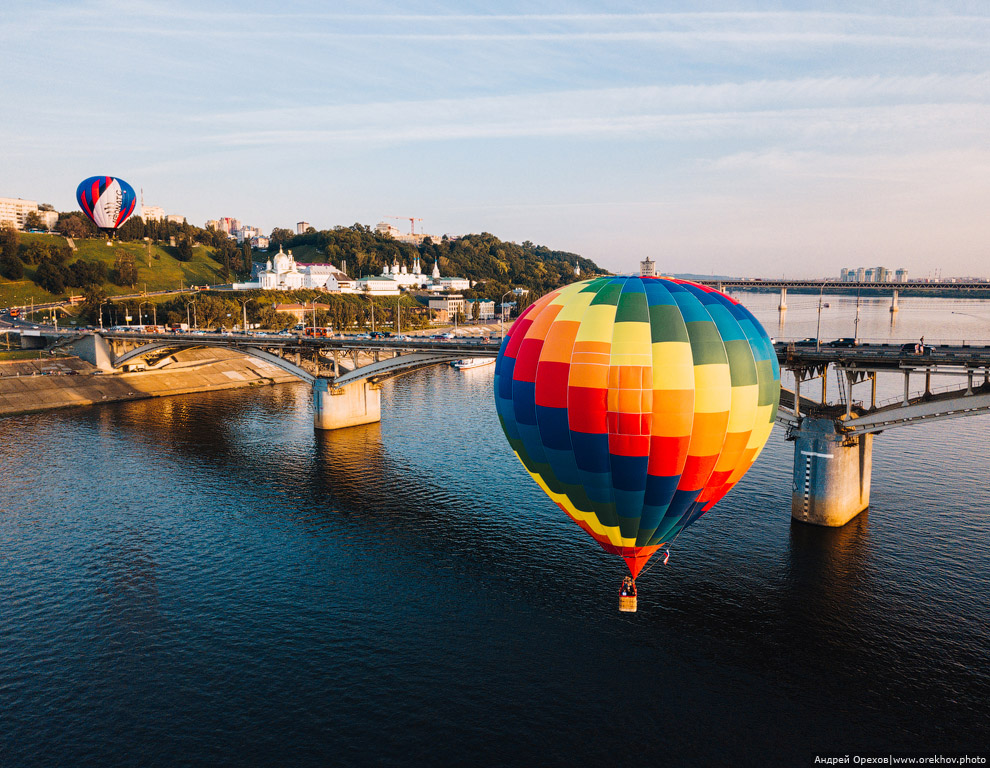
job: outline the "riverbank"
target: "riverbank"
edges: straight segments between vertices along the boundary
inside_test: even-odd
[[[65,357],[25,361],[0,362],[0,416],[5,416],[66,407],[90,405],[96,403],[142,399],[246,387],[298,382],[297,378],[266,362],[246,357],[225,350],[201,349],[184,353],[181,361],[162,370],[112,374],[105,374],[79,358]]]

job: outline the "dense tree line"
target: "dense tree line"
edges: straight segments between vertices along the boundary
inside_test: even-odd
[[[390,235],[378,233],[366,225],[356,224],[320,231],[311,230],[299,236],[283,229],[274,230],[270,239],[270,250],[303,246],[311,246],[321,251],[327,260],[339,266],[346,261],[348,274],[358,276],[381,273],[383,267],[396,261],[411,267],[414,257],[419,256],[424,270],[429,272],[438,261],[442,275],[468,278],[479,283],[469,297],[497,299],[513,287],[528,288],[531,299],[575,280],[575,267],[579,267],[583,278],[604,272],[592,261],[572,253],[553,250],[527,241],[521,244],[505,242],[488,233],[475,234],[453,239],[444,237],[437,243],[428,238],[419,247],[394,240]]]
[[[201,328],[230,328],[241,323],[245,305],[249,323],[268,329],[281,330],[293,327],[299,322],[293,314],[276,310],[275,306],[280,303],[317,304],[316,325],[341,330],[372,327],[372,319],[377,329],[393,330],[396,326],[396,317],[400,312],[402,329],[421,328],[429,325],[429,310],[410,296],[392,297],[368,297],[356,294],[328,294],[318,291],[305,290],[280,293],[274,297],[270,291],[257,291],[187,295],[159,302],[153,315],[146,301],[142,312],[162,324],[194,322]],[[123,325],[127,315],[132,315],[134,325],[138,323],[140,299],[109,302],[101,290],[95,287],[85,292],[81,312],[87,323],[98,324],[102,312],[104,326]],[[304,321],[307,326],[313,325],[313,314],[307,310]]]

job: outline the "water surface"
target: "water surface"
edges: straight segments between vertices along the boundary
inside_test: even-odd
[[[150,400],[0,419],[0,765],[809,765],[816,750],[972,750],[988,745],[987,701],[990,700],[987,415],[902,429],[877,436],[874,449],[872,509],[838,531],[792,524],[789,517],[792,448],[778,427],[757,465],[715,510],[680,537],[667,566],[656,566],[640,579],[640,613],[621,616],[616,599],[622,563],[603,552],[541,494],[511,454],[500,431],[490,396],[492,367],[460,372],[438,367],[389,382],[383,393],[383,423],[317,435],[312,428],[310,393],[302,384]],[[743,297],[773,329],[777,296]],[[896,323],[909,337],[934,323],[916,321],[906,298]],[[969,329],[940,311],[930,337]],[[832,336],[849,335],[850,314],[837,312],[825,321]],[[815,335],[791,296],[793,336]],[[990,304],[966,302],[972,313],[990,316]]]

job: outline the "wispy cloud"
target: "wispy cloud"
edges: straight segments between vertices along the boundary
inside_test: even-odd
[[[941,13],[929,15],[820,12],[816,11],[728,12],[533,13],[455,14],[439,13],[359,13],[260,11],[244,7],[235,13],[179,4],[102,2],[68,8],[26,5],[0,22],[0,36],[6,30],[21,32],[29,28],[63,29],[83,33],[104,33],[205,39],[304,40],[387,40],[431,43],[448,42],[646,43],[655,45],[702,46],[716,43],[744,46],[902,46],[933,48],[984,46],[990,23],[990,15]]]
[[[221,113],[192,119],[214,129],[204,140],[221,145],[266,145],[341,142],[373,143],[546,136],[648,136],[682,141],[729,136],[819,137],[832,141],[843,135],[869,143],[869,133],[940,131],[940,141],[975,135],[982,141],[985,126],[990,125],[990,72],[956,76],[824,78],[682,86],[658,86],[408,102],[387,102]],[[250,130],[222,130],[229,125],[252,125]]]

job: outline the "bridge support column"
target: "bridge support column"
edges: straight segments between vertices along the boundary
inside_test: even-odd
[[[37,335],[29,335],[22,332],[20,338],[20,345],[21,349],[28,350],[44,349],[47,345],[47,340],[39,334]]]
[[[81,358],[105,372],[112,372],[114,356],[113,352],[105,339],[99,333],[85,336],[71,345],[72,350]]]
[[[898,291],[894,289],[892,296],[892,301],[891,305],[889,309],[890,313],[895,313],[899,311],[898,302]]]
[[[781,288],[780,299],[778,310],[783,311],[787,310],[786,298],[787,296],[787,288]]]
[[[872,434],[856,437],[854,443],[845,445],[843,436],[836,432],[836,424],[830,419],[804,418],[795,434],[795,445],[792,502],[792,519],[826,527],[841,527],[869,506],[872,463]]]
[[[381,421],[381,399],[379,387],[367,381],[358,381],[339,387],[333,387],[329,379],[320,377],[313,383],[314,411],[314,425],[316,429],[331,430]]]

